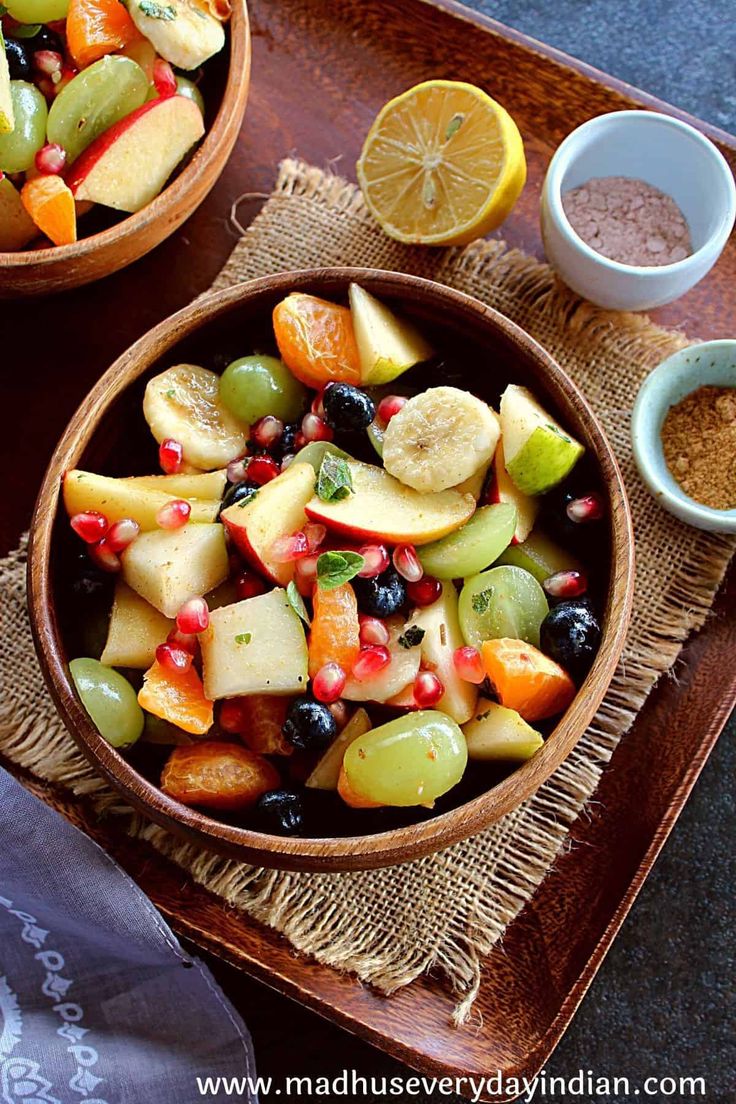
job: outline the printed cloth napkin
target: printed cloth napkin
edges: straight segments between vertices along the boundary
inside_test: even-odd
[[[203,964],[185,952],[152,904],[118,865],[98,845],[25,790],[7,772],[0,770],[0,1102],[6,1104],[180,1104],[200,1098],[196,1077],[253,1078],[256,1073],[249,1031]],[[210,1092],[208,1101],[230,1099],[224,1093]],[[238,1099],[256,1102],[256,1097],[245,1094]]]

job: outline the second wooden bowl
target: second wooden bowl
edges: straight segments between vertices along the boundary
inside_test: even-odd
[[[204,66],[205,136],[189,161],[153,201],[136,213],[120,218],[111,210],[96,209],[81,220],[81,233],[90,219],[106,220],[113,223],[69,245],[0,253],[0,299],[54,293],[83,285],[113,273],[142,257],[175,231],[197,208],[217,181],[229,157],[239,132],[247,102],[250,76],[251,44],[247,0],[233,0],[231,18],[227,25],[226,48]]]
[[[363,269],[326,269],[273,275],[202,299],[163,322],[137,342],[107,371],[78,410],[58,446],[44,480],[34,513],[29,570],[30,615],[37,649],[48,686],[70,732],[90,761],[135,807],[161,825],[209,849],[266,867],[333,871],[377,867],[421,857],[480,831],[532,795],[569,754],[590,722],[608,687],[622,649],[632,604],[633,540],[629,507],[616,460],[597,421],[575,386],[546,352],[508,319],[466,295],[415,277]],[[84,621],[72,592],[80,545],[70,530],[59,495],[63,472],[77,466],[115,476],[155,470],[156,449],[142,417],[141,400],[147,378],[180,361],[219,367],[268,341],[272,308],[289,291],[300,290],[345,302],[350,281],[357,282],[417,322],[463,366],[464,386],[495,403],[507,381],[524,382],[586,444],[590,476],[605,494],[609,518],[597,555],[603,567],[605,609],[602,642],[594,664],[573,702],[533,759],[500,779],[471,763],[461,784],[439,801],[436,815],[415,809],[390,821],[362,819],[335,797],[319,838],[286,838],[267,835],[181,805],[162,793],[157,784],[161,764],[148,760],[138,744],[126,757],[110,746],[96,730],[73,688],[67,662],[76,655],[90,654],[79,634]]]

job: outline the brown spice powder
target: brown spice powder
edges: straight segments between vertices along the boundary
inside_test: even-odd
[[[670,409],[665,419],[661,433],[665,459],[671,473],[687,495],[704,505],[717,509],[736,509],[736,389],[711,386],[702,386]]]

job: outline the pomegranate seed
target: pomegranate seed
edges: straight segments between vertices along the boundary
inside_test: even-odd
[[[134,520],[130,518],[124,518],[111,526],[106,536],[106,542],[112,551],[116,553],[123,552],[136,538],[140,532],[140,525]]]
[[[422,607],[428,606],[432,604],[438,599],[442,592],[442,586],[439,580],[431,576],[425,575],[417,581],[409,582],[406,589],[409,599],[415,606]]]
[[[109,523],[104,515],[96,511],[88,511],[74,514],[70,519],[71,528],[85,543],[95,544],[105,536],[109,527]]]
[[[35,153],[35,167],[41,173],[47,175],[57,175],[61,173],[64,168],[66,161],[66,153],[62,146],[55,143],[48,143]]]
[[[440,679],[432,671],[420,671],[416,677],[413,686],[414,703],[420,708],[429,708],[437,703],[444,694],[444,687]]]
[[[359,635],[361,647],[365,648],[374,645],[384,646],[388,645],[389,639],[389,632],[384,622],[378,618],[363,615],[359,615],[360,627]]]
[[[177,441],[168,437],[159,445],[159,463],[163,472],[167,474],[177,474],[181,469],[183,465],[183,446]]]
[[[271,546],[270,553],[272,559],[277,563],[288,563],[309,554],[309,547],[307,538],[304,532],[298,531],[290,535],[277,538]]]
[[[361,650],[352,667],[352,675],[360,681],[367,679],[384,669],[391,662],[391,656],[387,647],[379,645],[372,645]]]
[[[340,665],[334,662],[328,662],[321,667],[312,681],[312,692],[317,700],[324,703],[330,703],[336,701],[342,693],[346,683],[346,673]]]
[[[282,436],[284,429],[284,422],[272,415],[266,415],[257,421],[251,428],[251,437],[258,446],[267,449],[274,445]]]
[[[402,409],[408,400],[406,397],[397,395],[390,395],[384,397],[378,405],[377,412],[379,419],[386,424]]]
[[[165,98],[175,95],[177,91],[177,81],[171,65],[162,58],[156,58],[153,67],[153,82],[157,92],[161,98]]]
[[[156,521],[159,526],[164,529],[174,530],[179,528],[186,524],[191,513],[191,507],[190,503],[182,499],[174,499],[161,507],[156,514]]]
[[[326,388],[321,388],[315,395],[311,404],[311,412],[323,420],[325,414],[323,401]]]
[[[551,598],[574,598],[583,595],[587,589],[587,579],[584,573],[574,570],[558,572],[545,579],[542,584],[545,591]]]
[[[242,457],[228,463],[226,473],[228,483],[235,484],[248,481],[248,467],[251,460],[247,457]]]
[[[302,449],[307,443],[307,440],[304,434],[300,430],[295,434],[294,443],[294,447],[298,450]]]
[[[359,554],[363,556],[365,560],[364,566],[359,573],[359,577],[368,578],[375,577],[387,569],[390,563],[390,558],[387,550],[384,545],[365,545],[359,548]]]
[[[459,677],[466,681],[477,685],[484,681],[485,673],[479,651],[471,646],[463,646],[456,649],[453,654],[453,662]]]
[[[189,670],[192,664],[192,657],[191,653],[182,648],[178,647],[167,642],[159,645],[156,649],[155,656],[158,663],[169,671],[176,673],[183,673]]]
[[[35,68],[40,72],[54,79],[55,75],[60,81],[63,64],[63,59],[61,54],[55,51],[45,50],[38,50],[33,55],[33,63]]]
[[[210,619],[208,604],[203,597],[195,597],[184,603],[177,615],[176,620],[177,627],[183,634],[199,634],[208,628]]]
[[[307,522],[303,527],[303,531],[307,539],[309,552],[310,554],[316,551],[324,541],[327,533],[327,528],[323,524],[311,522]]]
[[[121,564],[117,554],[110,549],[105,539],[103,539],[96,544],[90,545],[88,551],[91,558],[98,568],[109,573],[118,573],[121,569]]]
[[[254,573],[249,571],[244,571],[235,579],[235,587],[237,596],[240,601],[263,593],[266,591],[266,585],[262,579]]]
[[[225,699],[221,706],[219,716],[219,725],[225,731],[232,734],[239,734],[246,728],[241,703],[238,698]]]
[[[280,469],[282,472],[286,470],[295,458],[295,453],[290,453],[285,455],[284,455],[281,461]]]
[[[409,582],[418,582],[422,577],[424,572],[413,545],[403,545],[401,544],[396,546],[393,553],[393,563],[398,573]]]
[[[339,699],[337,701],[329,703],[328,707],[337,724],[338,730],[342,730],[347,723],[350,715],[348,706],[343,700]]]
[[[280,465],[271,456],[256,456],[251,458],[247,468],[247,472],[248,480],[258,485],[262,485],[269,482],[280,474]]]
[[[182,633],[178,628],[174,628],[168,633],[166,642],[176,647],[187,651],[193,656],[196,654],[198,643],[196,635],[189,633]]]
[[[305,415],[301,424],[301,432],[306,442],[310,442],[322,440],[332,440],[333,436],[333,430],[326,423],[323,419],[316,414],[310,412]]]
[[[603,501],[600,495],[596,493],[571,500],[567,505],[566,510],[568,518],[573,522],[582,523],[598,520],[603,517],[604,511]]]
[[[310,597],[316,582],[317,572],[317,561],[319,557],[319,553],[315,552],[301,558],[296,561],[295,566],[295,582],[301,596]]]

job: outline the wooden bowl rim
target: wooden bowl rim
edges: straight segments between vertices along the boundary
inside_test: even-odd
[[[18,272],[35,265],[44,266],[66,261],[75,262],[110,245],[127,241],[160,219],[165,219],[168,213],[182,201],[186,206],[187,195],[195,181],[202,176],[216,159],[220,145],[245,107],[240,91],[249,81],[250,27],[247,0],[232,0],[232,15],[227,25],[230,44],[230,57],[227,79],[219,108],[212,125],[187,166],[151,202],[113,226],[67,245],[45,247],[38,250],[0,251],[0,271],[14,270]]]
[[[374,269],[337,267],[277,273],[203,296],[157,325],[122,354],[97,382],[71,420],[54,453],[42,483],[33,516],[28,561],[28,589],[31,626],[45,681],[69,731],[90,761],[132,805],[158,823],[207,847],[247,862],[274,868],[333,871],[384,866],[419,858],[479,832],[530,797],[569,754],[586,729],[606,693],[625,642],[633,595],[634,545],[631,515],[620,471],[605,434],[577,388],[549,354],[517,324],[471,296],[420,277]],[[409,826],[362,836],[291,838],[269,835],[216,821],[205,813],[177,803],[136,771],[131,764],[98,733],[72,687],[52,597],[50,570],[52,539],[63,472],[74,466],[95,432],[101,415],[120,394],[181,340],[256,296],[296,290],[312,290],[352,282],[378,282],[385,293],[399,296],[411,288],[424,303],[433,298],[452,305],[455,319],[464,311],[472,313],[541,364],[550,392],[565,395],[595,443],[611,507],[611,560],[606,622],[596,661],[569,708],[537,754],[483,794],[443,814]]]

